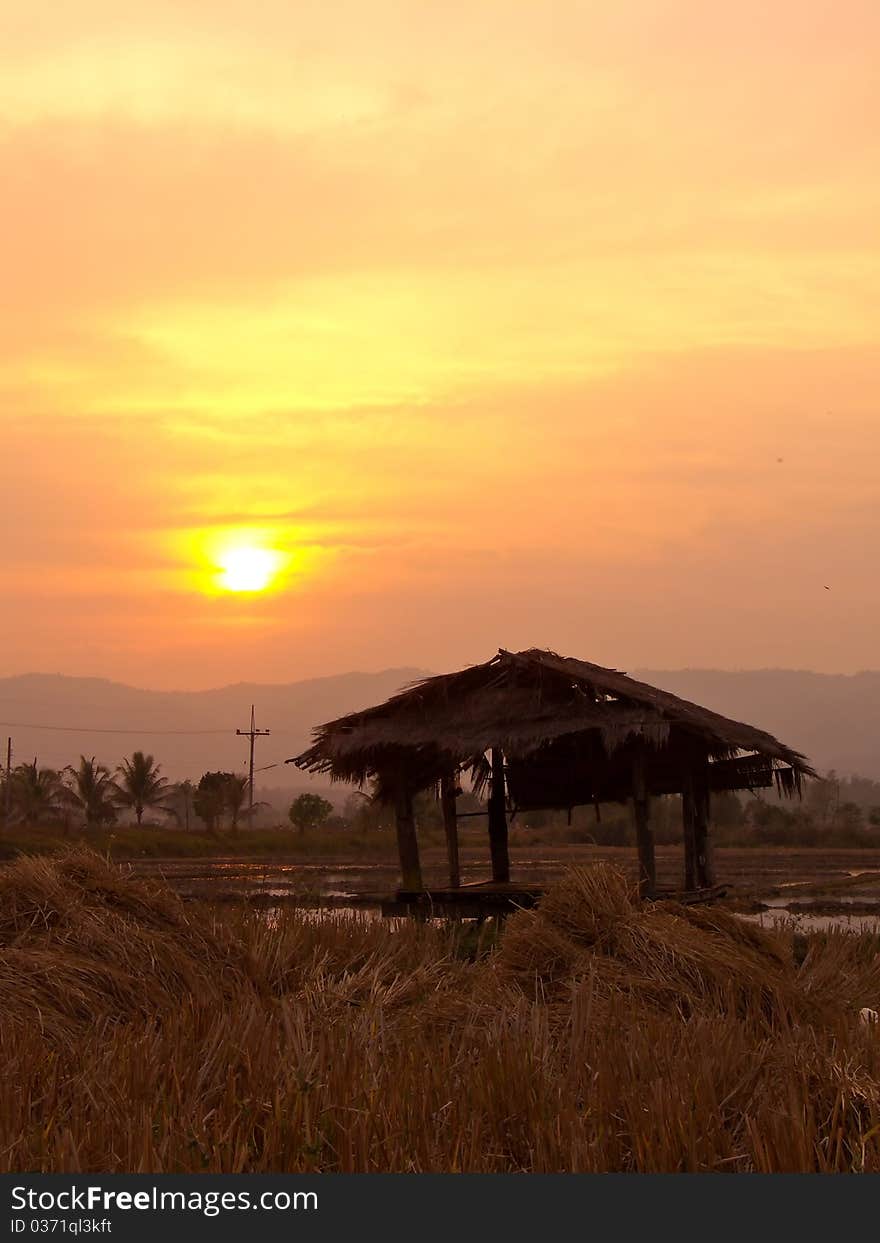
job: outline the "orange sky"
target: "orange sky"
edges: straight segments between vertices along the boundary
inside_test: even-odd
[[[844,671],[877,666],[880,322],[880,7],[875,0],[743,0],[732,6],[697,0],[423,0],[213,0],[69,0],[50,9],[24,0],[0,0],[0,148],[3,228],[0,232],[0,502],[4,523],[0,675],[33,670],[103,675],[155,687],[195,687],[253,678],[271,681],[406,663],[443,670],[509,646],[541,645],[621,667],[782,665]],[[271,592],[217,591],[215,562],[231,541],[273,549],[284,567]]]

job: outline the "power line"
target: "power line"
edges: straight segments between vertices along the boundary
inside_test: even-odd
[[[27,722],[0,722],[0,728],[11,728],[30,729],[57,732],[72,732],[106,734],[144,734],[168,736],[184,736],[232,734],[230,729],[205,729],[183,730],[156,729],[147,727],[127,728],[113,728],[86,726],[62,726],[42,724]]]

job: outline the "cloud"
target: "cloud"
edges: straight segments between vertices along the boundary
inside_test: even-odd
[[[768,662],[795,634],[801,660],[872,661],[863,615],[876,612],[877,590],[862,551],[876,535],[877,255],[876,4],[748,0],[728,9],[691,0],[513,6],[498,0],[415,7],[400,0],[303,4],[217,0],[209,20],[196,0],[82,0],[44,20],[33,6],[13,5],[0,58],[0,154],[5,172],[0,301],[0,503],[13,538],[3,573],[10,632],[3,659],[58,667],[58,648],[96,669],[149,659],[158,678],[210,680],[230,639],[267,676],[300,672],[296,661],[440,664],[483,655],[498,641],[541,640],[615,661],[614,640],[635,649],[630,663],[674,664],[687,644],[692,658]],[[193,546],[228,527],[255,531],[311,559],[286,592],[261,601],[210,600],[194,588]],[[824,613],[813,616],[809,584],[817,563],[836,567],[858,616]]]

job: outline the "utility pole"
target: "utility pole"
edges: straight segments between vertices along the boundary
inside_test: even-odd
[[[255,726],[255,714],[254,705],[252,705],[250,726],[249,730],[236,729],[237,736],[249,737],[249,791],[248,824],[249,829],[253,829],[254,789],[254,761],[255,741],[257,737],[269,736],[271,731],[267,730],[258,730]]]
[[[4,826],[8,826],[11,815],[11,802],[12,792],[11,781],[12,759],[12,738],[8,736],[7,745],[6,768],[5,797],[4,816]]]
[[[178,785],[179,792],[183,797],[184,810],[185,830],[188,833],[190,829],[190,805],[193,787],[190,780],[186,779]]]

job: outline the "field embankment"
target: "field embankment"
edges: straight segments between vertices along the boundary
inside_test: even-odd
[[[65,853],[75,846],[84,846],[116,860],[149,859],[178,859],[316,857],[334,859],[339,857],[374,858],[396,857],[395,835],[388,831],[366,834],[312,831],[301,834],[289,828],[230,831],[214,834],[163,827],[126,825],[111,827],[75,828],[66,833],[58,826],[14,826],[0,832],[0,860],[11,860],[23,855],[53,855]],[[432,835],[439,843],[443,839],[440,833]]]
[[[397,882],[398,850],[393,829],[367,832],[315,830],[301,834],[288,829],[264,829],[214,835],[151,826],[72,830],[67,837],[56,827],[15,826],[0,832],[0,861],[29,856],[58,855],[83,846],[118,862],[129,863],[145,875],[162,875],[185,895],[210,897],[289,889],[292,896],[314,897],[339,888],[338,868],[349,869],[342,888],[354,898],[391,892]],[[743,900],[787,892],[794,886],[835,887],[853,872],[880,872],[880,848],[746,845],[718,847],[715,852],[718,878]],[[513,828],[510,835],[510,856],[516,878],[526,883],[551,884],[572,867],[607,863],[637,877],[637,856],[634,846],[603,845],[587,841],[545,840],[541,834]],[[460,829],[460,854],[464,881],[481,881],[489,876],[489,851],[484,824],[464,821]],[[419,832],[424,877],[427,885],[445,885],[448,873],[443,830],[427,829]],[[673,891],[683,883],[682,844],[658,844],[656,851],[658,883]],[[307,870],[301,878],[296,875],[297,866]]]
[[[0,1141],[3,1169],[60,1171],[753,1170],[880,1171],[880,1027],[859,1017],[862,1007],[880,1008],[880,938],[835,935],[801,938],[762,932],[721,910],[635,903],[624,875],[608,865],[571,873],[547,894],[538,911],[516,914],[496,939],[463,930],[335,917],[318,920],[284,909],[273,922],[248,909],[184,904],[170,890],[126,874],[88,851],[52,858],[23,858],[0,870]]]

